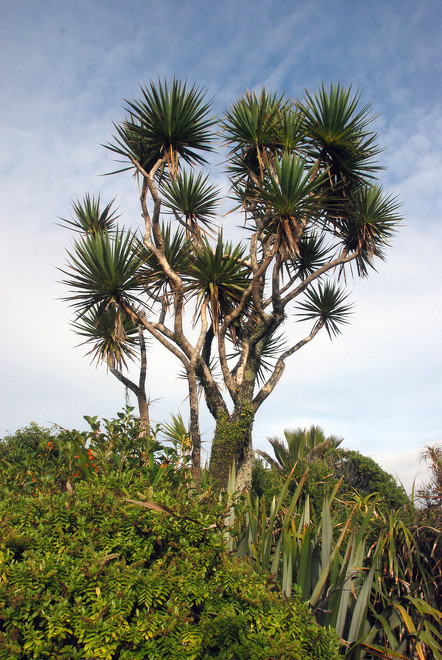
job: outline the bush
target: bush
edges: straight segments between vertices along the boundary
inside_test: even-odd
[[[320,511],[324,497],[330,496],[338,481],[328,463],[322,458],[308,465],[305,463],[297,465],[288,489],[286,499],[287,504],[303,477],[307,472],[300,498],[301,502],[305,501],[307,494],[314,509]],[[274,497],[278,497],[282,489],[287,476],[273,466],[267,467],[262,459],[256,458],[252,472],[252,491],[259,497],[264,497],[268,505]]]
[[[223,504],[206,494],[191,499],[187,487],[167,484],[154,488],[147,473],[132,477],[130,482],[114,473],[110,475],[93,474],[90,479],[76,482],[72,491],[50,489],[32,495],[16,492],[0,499],[0,521],[2,532],[0,547],[0,660],[20,660],[25,658],[114,659],[245,658],[268,659],[309,658],[329,660],[338,657],[336,635],[317,626],[297,592],[289,602],[261,576],[251,571],[242,561],[233,559],[226,553],[222,538]],[[162,505],[159,510],[152,510],[152,500]]]
[[[36,423],[32,423],[27,427],[19,430],[11,436],[6,437],[0,441],[0,489],[8,488],[12,491],[19,490],[30,493],[36,489],[37,483],[49,485],[54,482],[59,453],[57,449],[53,450],[56,434],[53,430],[47,428],[39,427]]]
[[[163,446],[156,439],[157,430],[151,435],[140,432],[139,420],[132,416],[133,408],[127,406],[124,412],[119,412],[116,419],[99,422],[97,417],[84,416],[90,427],[90,431],[79,432],[56,428],[50,430],[33,423],[0,441],[0,489],[16,492],[30,493],[50,490],[55,491],[85,479],[90,479],[96,474],[123,477],[130,482],[133,475],[143,472],[154,480],[174,472],[177,454],[176,448]]]
[[[273,467],[269,467],[262,458],[256,458],[252,470],[252,491],[259,497],[264,497],[269,500],[282,489],[285,479],[284,475],[278,470]]]
[[[329,496],[340,479],[344,478],[338,494],[340,498],[346,500],[355,496],[360,499],[365,498],[375,493],[379,493],[380,497],[378,504],[385,512],[396,511],[409,505],[410,501],[403,487],[398,485],[394,477],[382,469],[374,460],[355,451],[338,448],[332,452],[325,458],[319,458],[309,464],[304,461],[299,461],[295,468],[292,482],[289,488],[289,493],[293,493],[303,474],[308,470],[307,476],[302,493],[302,499],[308,494],[315,509],[320,510],[324,496]],[[268,467],[262,459],[256,458],[252,474],[252,488],[256,495],[265,497],[268,502],[280,492],[287,475],[273,466]]]
[[[372,459],[361,454],[358,451],[339,449],[334,456],[334,471],[337,478],[344,477],[341,493],[347,491],[357,491],[359,495],[365,497],[374,493],[379,493],[381,497],[380,503],[385,505],[387,511],[396,510],[408,505],[410,501],[403,487],[398,485],[394,477],[385,471]]]

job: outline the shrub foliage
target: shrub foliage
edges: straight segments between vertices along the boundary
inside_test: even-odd
[[[319,627],[296,590],[288,603],[276,585],[227,553],[222,531],[226,505],[209,490],[193,496],[181,474],[171,469],[172,461],[157,464],[143,457],[136,472],[128,461],[123,472],[110,453],[106,470],[95,445],[93,450],[96,469],[82,471],[67,489],[55,473],[54,464],[63,476],[67,465],[58,462],[63,450],[53,450],[53,483],[26,481],[28,469],[35,470],[34,454],[50,441],[55,448],[62,442],[58,436],[48,440],[47,432],[30,426],[28,446],[24,430],[18,437],[22,467],[10,459],[18,457],[13,437],[2,449],[2,473],[15,471],[15,482],[23,487],[12,490],[1,484],[3,495],[0,502],[0,660],[20,660],[26,658],[129,659],[288,658],[314,658],[326,660],[338,657],[336,633]],[[30,455],[26,461],[26,445]]]
[[[89,432],[42,429],[33,424],[0,442],[0,660],[55,658],[84,659],[165,658],[294,659],[333,660],[343,656],[349,660],[380,658],[433,660],[442,654],[440,553],[441,527],[437,516],[400,503],[389,482],[380,486],[377,495],[364,491],[342,492],[336,478],[325,481],[321,478],[322,463],[310,465],[311,474],[284,476],[261,465],[255,481],[264,493],[235,493],[235,476],[232,472],[228,491],[218,495],[203,472],[202,487],[195,491],[190,464],[189,435],[180,416],[151,435],[141,431],[129,408],[110,421],[88,416]],[[163,446],[157,439],[162,433],[169,443]],[[316,503],[315,484],[323,499]]]

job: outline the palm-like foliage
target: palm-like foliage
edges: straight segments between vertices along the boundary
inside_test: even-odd
[[[68,252],[68,270],[61,270],[67,277],[62,283],[68,286],[71,292],[65,299],[71,302],[72,306],[78,310],[80,316],[92,308],[96,307],[98,315],[102,313],[112,304],[120,306],[122,302],[138,305],[139,301],[138,295],[141,288],[139,277],[140,259],[139,252],[135,249],[138,244],[137,240],[131,233],[117,230],[111,235],[107,232],[89,235],[74,242],[74,249]]]
[[[374,118],[370,115],[371,103],[359,109],[360,93],[353,94],[351,88],[346,89],[338,85],[331,84],[328,92],[323,84],[318,94],[311,95],[307,92],[305,101],[297,105],[303,117],[303,123],[309,144],[308,153],[313,163],[317,162],[323,167],[327,168],[333,186],[348,186],[369,180],[379,168],[372,160],[381,150],[375,143],[377,135],[367,129]]]
[[[211,129],[215,120],[209,117],[212,103],[204,101],[204,92],[194,85],[188,90],[186,83],[182,83],[174,79],[171,85],[160,81],[155,85],[152,80],[148,86],[141,87],[141,99],[127,101],[128,118],[115,127],[117,132],[113,142],[106,147],[126,159],[137,161],[145,171],[149,172],[158,160],[165,158],[173,174],[177,173],[178,159],[182,158],[187,164],[198,163],[202,164],[206,160],[197,152],[204,151],[211,151],[212,133]]]
[[[302,113],[299,112],[293,104],[287,104],[282,107],[281,119],[278,133],[280,145],[283,154],[290,154],[295,152],[304,153],[306,144]]]
[[[245,247],[240,244],[235,246],[230,241],[224,242],[222,234],[220,233],[214,250],[206,238],[203,239],[200,245],[195,245],[192,254],[188,269],[188,283],[186,287],[187,292],[198,298],[200,308],[203,301],[208,301],[214,330],[216,332],[222,319],[233,310],[240,300],[250,281],[250,269],[244,262]]]
[[[79,200],[73,203],[74,217],[72,220],[62,219],[64,224],[73,231],[85,234],[98,234],[112,231],[119,216],[111,209],[115,200],[113,200],[101,211],[100,196],[92,197],[88,194],[85,194],[83,201]]]
[[[284,430],[284,441],[276,437],[268,439],[276,458],[271,457],[268,453],[261,451],[257,452],[270,464],[286,475],[290,474],[296,464],[303,462],[308,464],[314,460],[322,459],[326,454],[335,449],[341,444],[342,439],[335,436],[330,436],[326,437],[323,430],[318,426],[313,425],[309,428],[300,428],[293,430]]]
[[[334,220],[334,231],[339,238],[346,253],[356,251],[358,255],[356,262],[359,275],[367,276],[367,266],[373,267],[373,257],[384,259],[384,248],[390,245],[390,241],[400,221],[400,217],[397,211],[399,204],[396,198],[390,195],[385,195],[381,187],[377,186],[365,186],[352,192],[349,196],[349,202],[347,208],[347,214]]]
[[[92,361],[104,362],[120,369],[127,366],[126,359],[134,359],[139,345],[138,332],[138,327],[123,311],[114,305],[110,305],[99,314],[97,307],[92,308],[72,324],[75,332],[86,339],[81,343],[93,346],[87,353],[92,356]]]
[[[316,287],[311,287],[307,289],[305,299],[297,305],[297,309],[300,310],[297,314],[301,320],[313,320],[318,324],[322,324],[325,328],[330,338],[341,333],[340,325],[349,323],[349,318],[352,312],[352,305],[346,303],[348,295],[343,291],[334,283],[327,280],[324,284],[320,282]]]
[[[187,228],[198,235],[200,224],[207,230],[213,223],[213,221],[219,201],[219,191],[209,183],[209,175],[205,176],[200,172],[196,177],[192,171],[188,172],[184,170],[179,177],[171,180],[163,185],[164,205],[169,208],[175,213],[184,216],[184,222]]]
[[[327,259],[330,253],[330,248],[326,244],[324,235],[313,231],[304,232],[297,245],[298,250],[293,261],[287,262],[286,266],[289,273],[301,281],[304,281],[305,279],[327,263]]]
[[[284,258],[294,258],[299,252],[298,244],[308,223],[319,219],[322,212],[317,191],[323,180],[323,176],[313,177],[311,169],[306,168],[305,161],[295,156],[286,154],[280,161],[276,160],[273,165],[274,174],[270,169],[262,185],[256,190],[256,200],[263,208],[266,220],[265,225],[266,234],[278,237],[281,247],[281,253]]]
[[[281,133],[284,126],[283,122],[284,110],[289,106],[283,95],[269,94],[263,89],[259,97],[253,92],[248,92],[236,102],[226,114],[222,125],[227,144],[231,145],[230,155],[232,159],[229,170],[241,178],[252,175],[262,180],[268,161],[268,153],[275,154],[281,149]],[[293,120],[293,115],[290,115],[290,122],[286,120],[286,130],[288,134],[291,129],[293,138],[295,122]]]

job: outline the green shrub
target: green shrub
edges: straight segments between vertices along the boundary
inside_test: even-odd
[[[275,494],[279,493],[284,484],[285,478],[283,474],[278,470],[267,465],[262,458],[256,458],[252,470],[252,491],[259,497],[264,497],[269,501]]]
[[[319,459],[308,465],[304,462],[298,464],[295,468],[287,491],[286,504],[289,502],[299,483],[303,480],[303,486],[300,499],[303,503],[308,494],[311,503],[315,509],[320,510],[324,497],[330,496],[339,481],[328,463],[323,459]],[[262,459],[256,458],[252,472],[252,489],[255,495],[265,498],[266,502],[270,503],[273,497],[278,497],[283,487],[287,477],[279,470],[273,466],[267,467]]]
[[[59,457],[58,449],[54,445],[56,438],[56,432],[47,428],[39,427],[36,423],[32,423],[27,427],[19,430],[14,434],[0,440],[0,489],[8,487],[12,490],[21,490],[25,492],[33,492],[39,484],[52,484],[56,476]]]
[[[10,493],[0,501],[0,660],[20,660],[26,658],[106,659],[193,658],[319,659],[330,660],[338,657],[335,633],[319,628],[296,592],[288,602],[258,574],[226,553],[221,531],[224,518],[222,504],[205,494],[191,498],[185,485],[162,485],[154,488],[148,475],[133,476],[131,482],[113,473],[74,483],[73,492],[63,490],[34,493]],[[151,501],[162,504],[162,510],[152,510]]]
[[[346,450],[339,448],[333,457],[334,474],[339,478],[344,477],[343,485],[340,492],[351,491],[357,491],[360,496],[367,496],[374,493],[380,493],[380,504],[384,504],[386,511],[396,510],[408,505],[410,501],[403,487],[398,485],[394,477],[385,471],[372,459],[352,450]]]
[[[315,509],[320,511],[324,497],[329,496],[342,477],[342,484],[339,490],[339,498],[345,500],[367,498],[375,493],[379,494],[378,506],[386,512],[395,511],[411,503],[403,487],[397,484],[395,478],[390,474],[384,471],[374,460],[355,451],[338,448],[332,452],[325,458],[320,458],[310,463],[299,461],[294,468],[293,477],[289,487],[289,494],[293,493],[306,471],[307,475],[301,495],[301,502],[308,495]],[[252,488],[255,494],[260,497],[264,496],[268,502],[274,496],[278,496],[288,475],[273,466],[268,467],[262,459],[256,458],[252,474]]]
[[[156,440],[157,429],[152,435],[140,433],[139,420],[132,416],[133,408],[128,406],[123,412],[118,413],[116,419],[99,421],[97,417],[84,416],[90,427],[89,431],[68,430],[57,428],[50,430],[33,423],[0,441],[0,489],[16,492],[28,493],[46,491],[57,491],[68,483],[72,485],[84,479],[90,480],[96,475],[113,475],[130,482],[133,476],[143,472],[150,477],[152,481],[156,481],[168,475],[169,481],[176,470],[177,447],[165,447]]]

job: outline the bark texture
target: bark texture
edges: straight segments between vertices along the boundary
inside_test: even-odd
[[[210,472],[217,486],[224,488],[227,484],[230,469],[233,463],[237,476],[237,490],[243,490],[250,487],[254,455],[252,441],[253,411],[250,401],[250,405],[244,405],[230,416],[221,418],[217,420],[212,446],[210,465]]]

